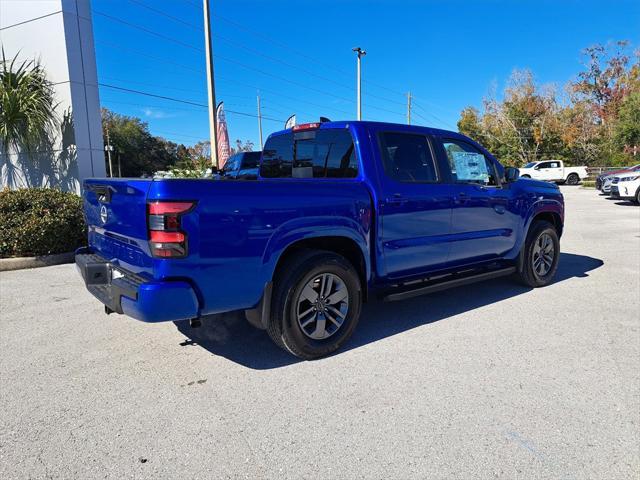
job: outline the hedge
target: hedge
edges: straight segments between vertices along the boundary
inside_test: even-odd
[[[47,188],[24,188],[26,189],[0,191],[0,258],[16,256],[35,256],[70,252],[86,244],[86,227],[82,207],[82,199],[73,193]]]

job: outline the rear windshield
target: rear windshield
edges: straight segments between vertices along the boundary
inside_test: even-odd
[[[267,141],[264,148],[260,173],[263,178],[352,178],[357,176],[358,166],[351,135],[346,129],[321,129],[296,132],[290,132],[280,135],[270,137]]]

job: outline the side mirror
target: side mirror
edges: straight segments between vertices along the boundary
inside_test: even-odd
[[[507,167],[505,170],[505,179],[507,183],[515,182],[519,178],[520,174],[519,169],[517,168],[511,167]]]

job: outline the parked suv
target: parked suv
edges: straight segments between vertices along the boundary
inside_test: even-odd
[[[614,198],[619,198],[632,201],[632,202],[640,204],[640,172],[629,172],[616,175],[611,186],[610,195]]]
[[[76,262],[90,292],[105,304],[106,313],[118,312],[148,322],[191,320],[194,326],[203,315],[244,309],[251,324],[266,330],[275,343],[300,358],[311,359],[332,353],[347,341],[358,324],[362,303],[373,298],[395,301],[491,278],[515,275],[528,287],[543,287],[552,282],[558,267],[565,206],[559,188],[552,183],[518,179],[518,169],[505,168],[481,146],[460,133],[424,127],[385,123],[344,121],[306,124],[272,134],[265,144],[257,182],[230,182],[195,179],[89,179],[84,182],[84,205],[88,226],[88,247],[77,252]]]

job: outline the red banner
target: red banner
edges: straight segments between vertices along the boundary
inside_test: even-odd
[[[230,155],[230,146],[225,113],[223,107],[223,102],[220,102],[216,109],[217,123],[217,140],[218,144],[217,148],[218,162],[218,168],[222,169],[226,163]]]

